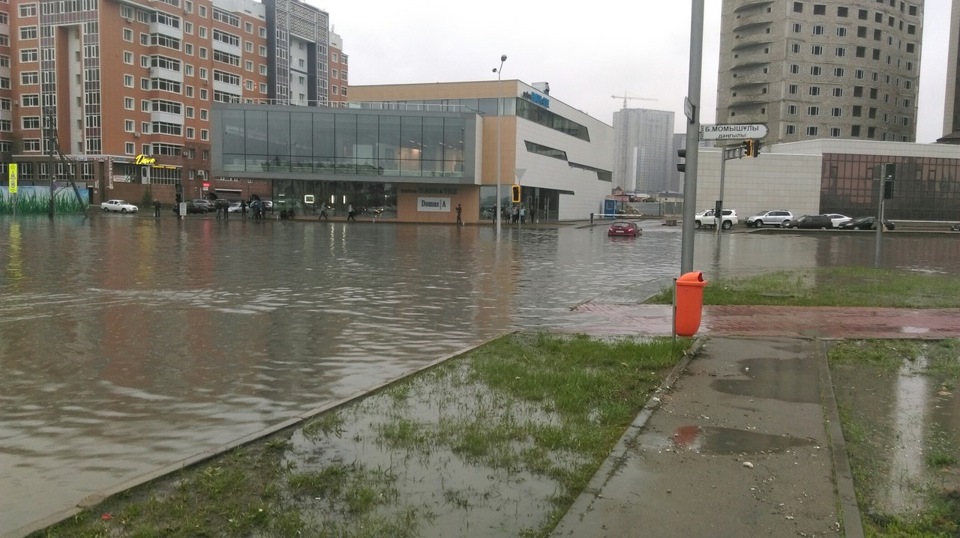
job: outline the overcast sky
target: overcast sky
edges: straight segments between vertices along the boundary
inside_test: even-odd
[[[523,0],[489,0],[482,2],[457,2],[449,0],[418,0],[414,2],[338,0],[307,0],[311,4],[329,12],[332,29],[342,37],[349,60],[349,84],[357,85],[495,80],[501,54],[509,56],[502,70],[503,79],[518,79],[524,83],[549,82],[552,97],[611,125],[613,112],[622,108],[625,101],[612,95],[651,99],[627,101],[628,107],[675,111],[678,132],[684,132],[683,101],[687,94],[691,2],[674,0],[625,2],[621,0],[595,0],[571,5]],[[934,142],[942,133],[950,0],[926,0],[919,103],[918,142]],[[715,123],[716,90],[721,0],[706,0],[701,100],[701,123]]]

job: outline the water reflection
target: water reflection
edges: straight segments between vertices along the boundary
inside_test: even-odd
[[[668,285],[680,268],[680,228],[646,224],[641,239],[610,241],[605,227],[505,228],[498,242],[491,227],[198,219],[146,218],[124,215],[96,215],[89,218],[0,219],[0,235],[10,243],[0,254],[3,277],[0,287],[0,483],[18,495],[0,495],[0,535],[74,504],[87,495],[243,436],[329,402],[341,399],[456,351],[516,329],[577,328],[582,321],[570,308],[584,301],[612,304],[634,303]],[[697,234],[694,262],[712,278],[790,267],[873,264],[871,234],[791,236],[725,233],[719,251],[708,234]],[[885,241],[885,265],[952,272],[959,244],[949,236],[945,239]]]

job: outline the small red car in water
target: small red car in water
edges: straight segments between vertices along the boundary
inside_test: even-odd
[[[641,235],[642,231],[636,223],[625,221],[614,221],[608,229],[608,236],[636,237]]]

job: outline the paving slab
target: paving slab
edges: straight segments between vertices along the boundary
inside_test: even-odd
[[[656,412],[641,414],[588,487],[557,527],[553,536],[598,537],[715,536],[843,536],[834,469],[830,438],[820,393],[820,361],[826,361],[813,339],[710,337],[669,388],[656,399]],[[841,481],[850,477],[841,472]]]

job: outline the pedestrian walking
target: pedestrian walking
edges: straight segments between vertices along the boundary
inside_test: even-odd
[[[327,207],[325,203],[322,203],[321,206],[319,215],[318,220],[329,220],[326,210],[327,210]]]
[[[348,215],[347,219],[348,221],[352,220],[355,221],[355,212],[352,203],[348,205]]]
[[[154,209],[154,214],[155,218],[159,218],[160,216],[161,204],[156,198],[153,203]]]
[[[462,209],[461,204],[457,203],[459,204],[456,207],[456,223],[459,225],[463,225],[462,216]]]
[[[519,206],[515,206],[514,205],[511,219],[512,223],[517,223],[519,222],[519,218],[520,212]]]
[[[246,200],[242,200],[241,203],[241,217],[245,219],[247,214],[247,204]]]
[[[519,210],[519,214],[520,224],[525,224],[525,220],[526,212],[525,206],[521,205]]]

